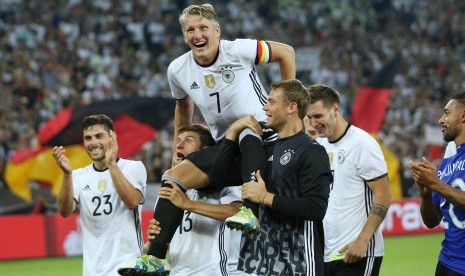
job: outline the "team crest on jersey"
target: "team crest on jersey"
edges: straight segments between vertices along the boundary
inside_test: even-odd
[[[230,83],[235,80],[235,75],[233,71],[231,66],[224,66],[226,67],[221,67],[220,70],[222,76],[222,80],[226,83]]]
[[[293,153],[294,155],[294,151],[290,149],[289,150],[285,150],[284,154],[281,156],[280,160],[280,164],[284,166],[285,165],[289,163],[291,159],[292,155]]]
[[[342,164],[345,160],[345,151],[342,149],[341,148],[338,152],[337,160],[338,164]]]
[[[98,191],[101,192],[102,192],[106,190],[107,184],[106,180],[100,180],[98,183]]]
[[[214,76],[211,74],[208,75],[204,77],[206,86],[211,89],[213,89],[215,87],[216,83]]]
[[[334,156],[333,152],[328,152],[329,162],[330,160],[330,165],[332,165],[333,161],[333,154]]]

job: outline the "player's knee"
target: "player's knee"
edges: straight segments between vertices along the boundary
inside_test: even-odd
[[[162,174],[170,177],[178,178],[180,178],[176,176],[176,170],[174,170],[171,168],[167,170]]]
[[[174,183],[177,185],[185,192],[187,191],[187,188],[185,184],[184,184],[177,178],[169,175],[168,172],[170,170],[167,170],[162,176],[161,180],[162,184],[162,188],[164,186],[171,186],[172,188],[172,184],[170,183]]]

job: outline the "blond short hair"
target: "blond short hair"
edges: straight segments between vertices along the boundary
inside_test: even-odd
[[[181,26],[183,33],[185,32],[186,23],[188,18],[189,17],[195,15],[205,18],[211,22],[215,27],[219,27],[219,24],[217,16],[215,11],[212,5],[210,4],[202,4],[198,5],[191,5],[184,9],[180,16],[179,17],[179,22]]]

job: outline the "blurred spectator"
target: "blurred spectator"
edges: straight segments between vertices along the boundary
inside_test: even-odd
[[[32,213],[35,214],[49,214],[54,213],[58,211],[58,207],[56,203],[56,198],[48,194],[39,194],[37,196],[32,209]]]

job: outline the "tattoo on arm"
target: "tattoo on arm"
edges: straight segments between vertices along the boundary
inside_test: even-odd
[[[380,204],[374,204],[371,209],[370,212],[370,214],[376,215],[384,219],[387,213],[388,209],[384,206]]]

